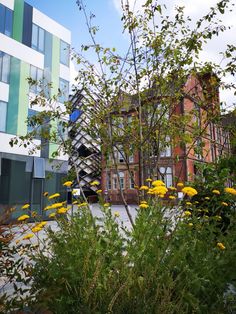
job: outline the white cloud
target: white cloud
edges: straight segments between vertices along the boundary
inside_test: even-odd
[[[232,44],[236,45],[236,19],[235,8],[233,12],[228,12],[222,15],[219,15],[219,17],[222,21],[221,25],[230,26],[231,29],[219,34],[219,35],[211,40],[203,46],[203,50],[200,54],[200,60],[206,62],[204,61],[209,61],[217,63],[220,63],[222,59],[220,52],[224,51],[228,44]],[[162,4],[165,4],[167,8],[166,15],[174,16],[176,6],[185,6],[185,15],[190,17],[192,20],[189,25],[194,25],[194,21],[207,14],[211,7],[215,6],[218,1],[216,0],[200,0],[196,1],[186,0],[162,0]],[[221,91],[221,101],[226,101],[230,107],[234,101],[236,102],[235,96],[233,96],[233,93],[229,91]],[[146,0],[128,0],[131,7],[135,6],[135,10],[142,10],[142,6]],[[115,8],[120,14],[122,13],[121,4],[121,0],[112,0]],[[230,77],[225,78],[229,81],[235,79],[229,76]],[[127,0],[122,0],[126,2]]]

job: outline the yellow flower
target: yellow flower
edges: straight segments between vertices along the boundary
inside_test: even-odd
[[[98,181],[94,181],[90,183],[91,186],[95,186],[99,185],[99,182]]]
[[[231,195],[236,195],[236,189],[227,187],[227,188],[224,189],[226,193],[233,194]]]
[[[72,203],[73,205],[78,204],[78,203],[77,199],[76,201],[73,201]]]
[[[58,214],[64,214],[69,210],[67,208],[63,207],[61,209],[60,207],[57,211]]]
[[[148,178],[144,181],[148,182],[152,182],[152,179],[150,178]]]
[[[102,190],[100,189],[96,191],[98,192],[96,193],[101,194],[102,192]]]
[[[190,202],[186,202],[186,205],[192,205],[192,203]]]
[[[54,218],[56,215],[56,213],[50,213],[48,217],[50,218]]]
[[[36,233],[42,230],[42,228],[38,226],[36,226],[31,229],[32,231],[32,232]]]
[[[108,203],[104,203],[103,207],[104,206],[105,207],[109,207],[111,205]]]
[[[50,209],[56,209],[62,207],[63,207],[64,203],[65,202],[61,202],[59,203],[55,203],[51,205],[50,204]]]
[[[52,199],[60,196],[60,194],[58,193],[56,193],[51,195],[47,198],[49,199]]]
[[[23,215],[17,218],[19,219],[16,220],[20,221],[23,221],[30,218],[29,215]]]
[[[78,204],[78,207],[81,207],[89,205],[85,202],[83,203]]]
[[[176,200],[176,197],[172,195],[170,195],[169,198],[170,199],[174,200],[175,198]]]
[[[26,240],[27,240],[35,236],[33,235],[35,234],[28,234],[26,235],[21,239]]]
[[[198,194],[197,190],[191,187],[184,187],[182,190],[183,193],[186,194],[191,197],[197,194]]]
[[[147,204],[148,203],[144,200],[139,203],[143,204]]]
[[[149,187],[145,185],[144,185],[140,187],[139,190],[149,190]]]
[[[47,223],[46,221],[43,221],[39,223],[38,222],[37,227],[43,228]]]
[[[220,195],[220,191],[215,189],[213,191],[212,189],[212,193],[219,195]]]
[[[178,182],[180,183],[177,183],[177,187],[181,187],[179,188],[184,187],[184,184],[182,182]]]
[[[199,204],[199,202],[197,201],[195,201],[194,204]]]
[[[189,211],[184,211],[184,216],[187,217],[191,216],[191,212]]]
[[[37,215],[37,212],[36,211],[33,211],[32,210],[31,215],[34,219]]]
[[[222,220],[222,217],[218,215],[216,215],[215,218],[217,220]]]
[[[188,226],[191,227],[193,226],[193,223],[188,223]]]
[[[44,192],[43,195],[43,196],[47,197],[49,193],[48,192]]]
[[[205,200],[210,200],[210,197],[205,197]]]
[[[222,202],[220,203],[224,206],[228,206],[228,203],[224,202]]]
[[[218,242],[217,245],[218,248],[222,250],[225,250],[226,247],[222,244],[224,243]]]
[[[153,193],[153,194],[157,195],[161,197],[163,196],[164,198],[164,196],[168,191],[168,189],[164,186],[155,186],[154,188],[150,189]]]
[[[152,182],[152,184],[154,187],[165,186],[165,183],[163,181],[159,180],[156,180]]]
[[[21,209],[28,209],[30,206],[30,204],[26,204],[22,206]]]
[[[70,187],[71,187],[71,186],[73,182],[71,181],[65,181],[67,182],[63,183],[63,186]]]
[[[145,209],[149,207],[148,204],[142,203],[139,205],[140,210],[141,209]]]
[[[120,217],[120,213],[117,211],[115,211],[114,214],[115,217]]]
[[[178,189],[174,188],[176,187],[170,186],[168,189],[172,191],[176,191]]]
[[[149,189],[149,192],[148,190],[147,194],[152,195],[155,193],[151,190],[153,189]]]

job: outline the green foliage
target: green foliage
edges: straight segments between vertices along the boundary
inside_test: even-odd
[[[34,261],[30,270],[31,286],[28,286],[29,299],[24,300],[24,305],[35,311],[41,309],[47,309],[55,313],[195,313],[225,313],[225,299],[224,294],[229,283],[235,284],[236,275],[235,271],[236,251],[236,232],[234,227],[236,220],[235,211],[231,212],[230,224],[226,233],[220,233],[217,220],[213,218],[199,217],[197,207],[188,204],[187,200],[183,200],[178,209],[169,205],[164,206],[160,199],[155,197],[149,199],[149,207],[145,209],[138,209],[134,227],[128,230],[120,224],[116,214],[112,213],[110,208],[107,204],[101,205],[102,217],[96,218],[92,216],[88,206],[79,207],[78,212],[72,217],[62,217],[57,219],[59,228],[55,231],[47,229],[48,241],[39,249],[33,251],[28,248],[27,255]],[[191,215],[184,214],[187,210],[191,210]],[[174,219],[170,219],[171,214]],[[219,247],[220,242],[223,246]]]

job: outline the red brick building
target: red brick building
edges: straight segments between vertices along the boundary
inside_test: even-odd
[[[151,143],[153,135],[150,131],[150,147],[147,145],[142,151],[142,159],[139,147],[132,151],[128,148],[132,146],[132,138],[122,139],[122,145],[117,141],[116,149],[109,153],[104,153],[106,149],[102,151],[102,162],[101,185],[107,200],[112,203],[122,203],[120,191],[120,185],[127,203],[136,203],[138,200],[138,191],[137,187],[142,184],[141,179],[143,175],[143,182],[148,178],[164,180],[167,187],[171,186],[175,186],[177,182],[184,182],[192,180],[197,171],[199,163],[204,163],[215,162],[219,157],[230,153],[229,135],[222,127],[219,120],[220,114],[219,96],[216,77],[212,75],[199,75],[198,77],[190,76],[182,88],[182,97],[180,101],[172,100],[173,105],[169,105],[167,110],[156,115],[156,119],[165,118],[166,122],[164,123],[166,130],[164,147],[159,145],[155,153],[155,146]],[[130,105],[113,115],[116,120],[116,128],[121,133],[124,126],[128,126],[132,123],[132,119],[138,115],[137,104],[135,97],[130,97]],[[143,127],[145,128],[148,123],[148,119],[145,109],[145,100],[143,100],[142,108],[143,114]],[[152,94],[153,103],[161,101],[159,97]],[[173,122],[171,124],[173,130],[168,130],[168,120]],[[175,130],[181,129],[181,137]],[[166,98],[170,104],[170,97]]]

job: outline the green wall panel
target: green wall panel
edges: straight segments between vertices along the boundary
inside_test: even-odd
[[[60,64],[60,39],[57,37],[53,35],[52,40],[52,55],[51,74],[51,78],[52,86],[51,93],[51,97],[58,94],[59,84]],[[49,148],[49,157],[51,157],[51,154],[57,150],[59,146],[53,143],[50,143]],[[55,122],[51,123],[52,127],[52,131],[56,131],[57,129],[57,124],[58,123]]]
[[[27,131],[27,126],[26,121],[28,114],[28,104],[29,100],[28,99],[29,85],[27,79],[29,76],[30,69],[30,65],[24,62],[21,62],[20,75],[19,95],[18,112],[17,134],[18,135],[26,135]]]
[[[13,39],[18,40],[16,41],[22,42],[23,26],[24,7],[24,1],[22,0],[15,0],[14,5],[14,11],[13,28]]]
[[[21,63],[19,59],[12,57],[11,60],[10,84],[9,93],[9,98],[7,116],[7,125],[6,129],[8,133],[16,135],[17,133],[18,113],[19,92],[20,80],[20,73]]]

